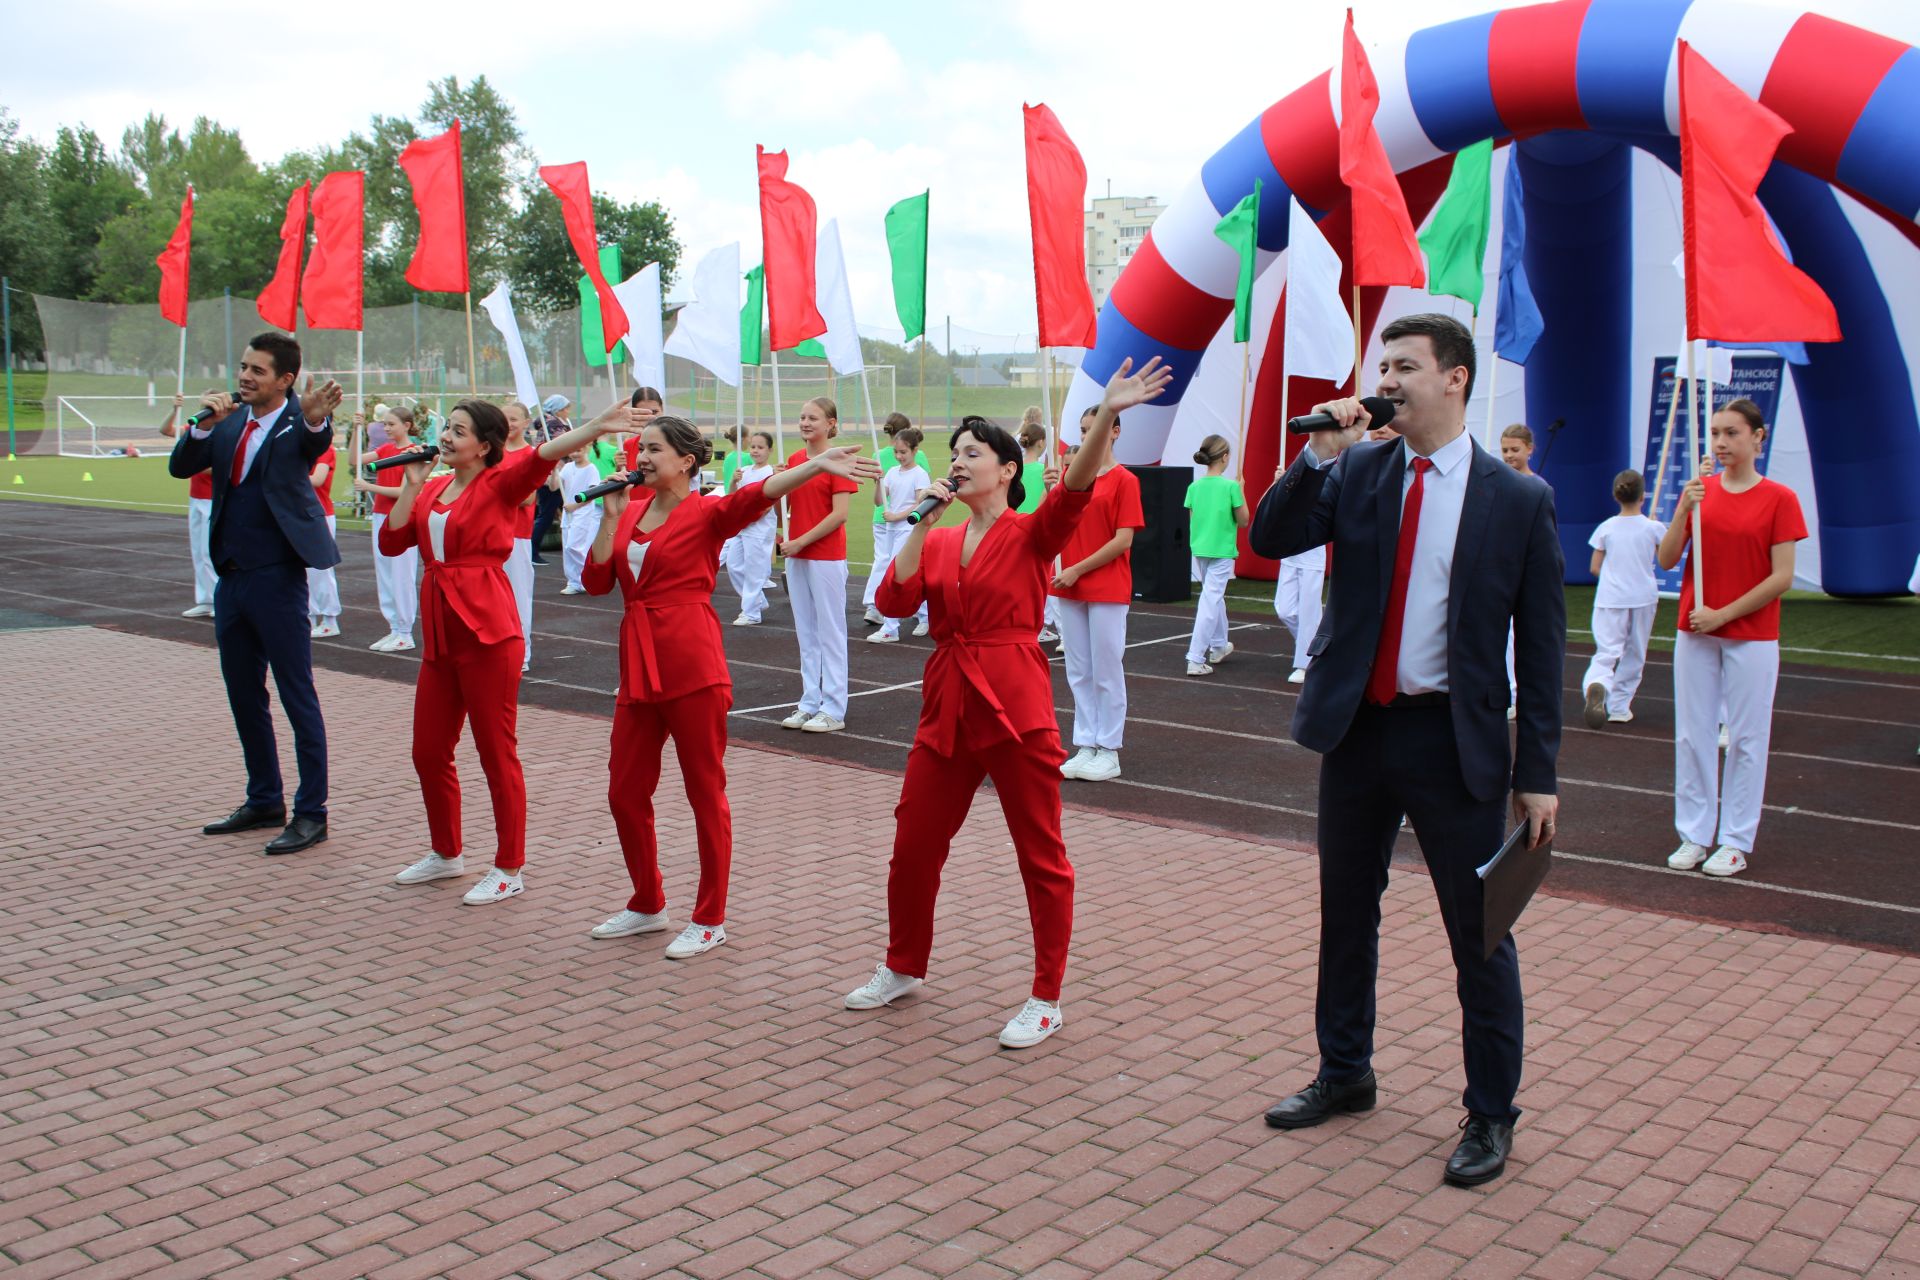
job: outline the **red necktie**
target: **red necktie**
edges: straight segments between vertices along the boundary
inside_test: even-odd
[[[1413,480],[1405,498],[1396,548],[1393,576],[1372,670],[1365,695],[1367,701],[1381,705],[1389,703],[1396,694],[1398,665],[1406,608],[1406,598],[1412,569],[1424,488],[1423,474],[1434,465],[1428,458],[1416,457],[1412,460]]]
[[[253,433],[259,425],[259,421],[250,417],[248,424],[244,430],[234,454],[230,475],[230,483],[236,486],[241,483],[245,471],[246,453],[248,444]]]

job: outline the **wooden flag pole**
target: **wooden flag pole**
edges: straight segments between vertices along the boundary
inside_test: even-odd
[[[1238,439],[1235,458],[1237,473],[1244,484],[1244,461],[1249,429],[1247,411],[1247,392],[1250,370],[1250,351],[1251,343],[1250,339],[1242,344],[1242,369],[1238,421]],[[1282,386],[1284,392],[1284,369]]]
[[[860,380],[869,426],[872,452],[870,456],[877,459],[880,454],[880,442],[879,431],[875,418],[871,397],[868,376],[863,362],[860,375]]]
[[[478,370],[474,337],[472,310],[471,288],[464,292],[467,341],[469,352],[469,380],[471,393],[477,398],[479,394],[477,379]]]
[[[1691,474],[1696,479],[1701,477],[1703,462],[1698,385],[1695,375],[1695,339],[1689,331],[1687,341],[1688,413],[1693,458]],[[1692,570],[1694,607],[1699,610],[1708,607],[1704,594],[1701,506],[1696,504],[1691,513]]]
[[[1678,406],[1680,401],[1680,388],[1676,385],[1673,390],[1666,419],[1657,468],[1654,474],[1647,509],[1648,513],[1657,519],[1660,497],[1675,433]],[[1679,375],[1679,362],[1677,358],[1674,373],[1676,383]]]

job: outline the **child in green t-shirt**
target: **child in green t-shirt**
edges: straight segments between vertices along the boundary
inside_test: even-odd
[[[1196,477],[1186,491],[1185,504],[1190,511],[1190,550],[1200,566],[1203,586],[1187,655],[1187,676],[1207,676],[1231,651],[1224,599],[1239,548],[1239,531],[1251,522],[1240,481],[1225,473],[1232,448],[1226,439],[1218,434],[1208,436],[1192,456],[1196,464],[1207,468],[1206,474]]]

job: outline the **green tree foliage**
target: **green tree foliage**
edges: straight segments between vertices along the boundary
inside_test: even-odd
[[[8,277],[12,289],[26,293],[48,289],[56,271],[54,249],[60,239],[47,194],[46,151],[36,143],[20,137],[18,121],[0,107],[0,276]],[[42,345],[37,316],[26,297],[16,295],[12,309],[13,341],[18,350],[35,353]]]
[[[578,281],[583,273],[566,234],[558,200],[541,184],[539,191],[531,193],[517,221],[513,241],[513,276],[516,295],[532,313],[558,311],[579,304]],[[595,228],[602,245],[619,243],[623,270],[629,275],[651,262],[660,262],[663,292],[670,287],[681,253],[670,214],[656,202],[625,204],[596,193],[593,201]]]

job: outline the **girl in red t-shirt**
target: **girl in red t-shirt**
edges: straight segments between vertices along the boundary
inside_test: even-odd
[[[1119,777],[1127,703],[1124,669],[1127,620],[1132,594],[1130,551],[1135,531],[1145,526],[1138,478],[1107,455],[1086,516],[1078,523],[1060,556],[1062,568],[1053,580],[1051,594],[1058,602],[1058,624],[1074,706],[1072,738],[1077,754],[1060,767],[1063,778],[1105,782]],[[1083,434],[1093,426],[1098,408],[1089,408],[1080,419]],[[1110,447],[1119,440],[1120,420],[1112,420]]]
[[[1795,543],[1808,535],[1799,504],[1792,490],[1759,474],[1756,464],[1767,432],[1757,405],[1744,397],[1725,404],[1710,419],[1713,458],[1721,473],[1695,478],[1685,487],[1657,554],[1662,568],[1672,569],[1689,547],[1692,511],[1699,509],[1702,543],[1692,548],[1682,588],[1675,648],[1676,826],[1683,842],[1668,859],[1669,867],[1727,877],[1746,870],[1762,808],[1773,705],[1779,665],[1779,601],[1794,579]],[[1728,738],[1723,786],[1718,767],[1717,739],[1723,704]],[[1701,564],[1704,600],[1694,599],[1693,559]]]
[[[850,498],[859,485],[842,475],[818,474],[791,492],[787,499],[787,540],[781,543],[800,654],[803,691],[795,711],[780,722],[783,728],[829,733],[844,729],[848,702],[848,627],[846,609],[847,559],[845,526]],[[804,404],[797,424],[804,446],[785,461],[788,468],[798,467],[825,452],[837,430],[837,405],[827,397],[815,397]]]
[[[381,532],[403,487],[398,481],[388,482],[391,470],[370,480],[356,473],[354,490],[372,494],[371,523],[378,602],[390,632],[367,647],[376,652],[405,651],[415,647],[412,635],[418,607],[418,551],[411,547],[396,555],[387,555],[380,550]],[[355,458],[356,469],[419,447],[415,410],[404,405],[387,409],[380,420],[388,440]]]

